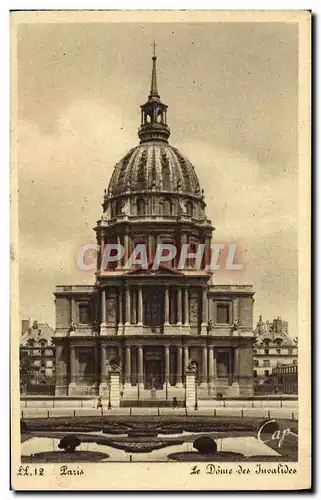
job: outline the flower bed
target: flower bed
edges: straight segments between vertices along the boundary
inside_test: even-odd
[[[61,451],[50,451],[46,452],[39,452],[29,456],[22,455],[21,460],[24,463],[58,463],[81,462],[91,462],[100,461],[108,458],[109,456],[107,453],[86,451],[76,451],[72,453],[65,452]]]
[[[180,445],[184,442],[179,440],[175,441],[162,441],[150,443],[145,441],[143,442],[130,442],[106,441],[100,440],[96,443],[100,445],[105,445],[131,453],[146,453],[163,448],[174,445]]]

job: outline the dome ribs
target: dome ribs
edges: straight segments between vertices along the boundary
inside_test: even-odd
[[[130,186],[131,191],[143,191],[148,188],[147,183],[147,175],[146,168],[147,170],[148,150],[145,148],[139,148],[137,154],[135,164],[133,169],[133,173]]]
[[[150,187],[153,188],[157,187],[156,186],[157,173],[156,172],[156,155],[155,146],[153,146],[152,155],[152,161],[151,178]]]
[[[173,185],[170,164],[164,148],[161,148],[160,153],[161,166],[162,170],[161,176],[162,184],[162,189],[165,190],[169,190],[174,187]]]

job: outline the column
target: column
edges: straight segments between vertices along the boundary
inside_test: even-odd
[[[202,349],[202,383],[207,383],[207,361],[208,359],[207,346],[203,346]]]
[[[138,346],[138,384],[142,384],[143,382],[143,348],[142,346]]]
[[[177,290],[177,324],[180,325],[182,324],[182,288],[179,286]]]
[[[214,382],[217,378],[217,359],[216,350],[214,350],[213,365],[213,376]]]
[[[169,347],[170,346],[166,345],[164,347],[164,356],[165,362],[164,379],[165,383],[167,382],[168,384],[169,380]]]
[[[119,310],[119,316],[118,320],[119,320],[118,326],[121,327],[123,326],[123,288],[121,285],[118,289]]]
[[[70,323],[74,322],[75,324],[79,321],[77,321],[76,312],[76,308],[75,299],[73,298],[71,298],[70,305],[70,319],[71,317]]]
[[[76,380],[76,358],[75,347],[71,345],[70,346],[70,384],[74,384],[75,386]]]
[[[130,384],[131,384],[131,348],[130,346],[126,346],[126,351],[125,370],[125,383]]]
[[[122,266],[122,260],[121,259],[117,260],[117,262],[116,269],[120,269]],[[117,237],[117,243],[120,247],[121,243],[121,240],[119,234]]]
[[[148,258],[148,263],[152,263],[153,257],[153,236],[149,235],[148,238],[147,254]]]
[[[186,286],[183,290],[184,294],[184,325],[188,326],[189,322],[189,300],[188,289]]]
[[[230,348],[228,353],[229,359],[229,364],[228,369],[229,367],[228,374],[228,384],[231,385],[232,385],[233,381],[233,362],[232,364],[233,358],[233,352],[232,348]]]
[[[125,319],[126,325],[130,325],[131,321],[131,293],[130,293],[131,291],[128,285],[126,287],[126,317]]]
[[[165,287],[165,295],[164,312],[164,325],[169,325],[169,288],[167,284]]]
[[[101,345],[101,356],[100,354],[101,362],[101,373],[100,382],[102,385],[102,383],[106,384],[107,379],[106,366],[106,347],[105,345]]]
[[[235,378],[237,382],[239,378],[239,349],[240,348],[236,347],[234,349],[234,380]]]
[[[210,346],[208,348],[208,358],[209,378],[209,382],[211,386],[213,384],[214,376],[214,355],[213,348],[214,347]]]
[[[124,265],[125,265],[129,257],[129,237],[126,233],[124,236],[124,251],[125,249],[124,258]]]
[[[131,295],[132,303],[131,302],[132,310],[132,322],[133,324],[137,324],[138,319],[137,318],[137,295],[136,291],[137,292],[135,288],[134,287],[131,291]]]
[[[105,326],[106,324],[106,293],[105,288],[102,288],[101,293],[101,325]]]
[[[238,298],[234,298],[233,301],[233,322],[237,324],[238,324],[238,306],[239,300]]]
[[[182,249],[183,245],[188,243],[187,239],[187,234],[185,233],[183,234],[181,234],[181,239],[180,237],[181,241],[181,247]],[[186,268],[187,267],[186,262],[187,264],[188,260],[187,258],[184,264],[184,268]]]
[[[203,294],[202,302],[202,306],[203,314],[202,323],[205,325],[209,324],[208,323],[208,302],[207,291],[207,287],[204,287],[203,289],[202,296]]]
[[[189,359],[189,348],[186,346],[184,346],[184,372],[185,374],[188,365]]]
[[[181,386],[182,384],[182,348],[183,347],[179,346],[177,348],[177,363],[176,382],[176,386]]]
[[[120,370],[120,382],[123,383],[123,348],[121,344],[118,348],[118,355]]]
[[[100,239],[100,270],[105,270],[103,266],[104,264],[104,259],[105,245],[104,236],[102,235]]]
[[[143,287],[139,286],[138,291],[138,325],[142,326],[143,324],[143,299],[142,288]]]
[[[96,376],[96,378],[95,382],[98,388],[100,381],[100,376],[99,378],[100,368],[100,356],[99,345],[100,344],[96,343],[94,349],[95,358],[94,365],[94,372]]]

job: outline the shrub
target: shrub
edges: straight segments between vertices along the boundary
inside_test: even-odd
[[[217,450],[217,445],[216,443],[211,437],[207,436],[202,436],[198,438],[193,442],[193,447],[201,453],[204,454],[214,454]]]
[[[221,393],[217,393],[217,397],[216,395],[217,399],[221,399],[220,400],[224,398],[223,394]]]
[[[81,440],[75,435],[68,435],[63,437],[58,445],[58,448],[63,449],[67,452],[71,452],[71,453],[75,452],[76,447],[77,447],[81,444]]]

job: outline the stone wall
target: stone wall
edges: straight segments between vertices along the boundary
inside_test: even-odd
[[[71,322],[71,308],[70,301],[68,298],[64,297],[56,297],[56,328],[69,326]]]
[[[195,386],[195,373],[191,372],[186,372],[185,392],[186,408],[194,408],[195,406],[196,399]]]
[[[239,300],[239,322],[240,326],[244,326],[249,327],[252,331],[253,319],[253,301],[252,297],[240,297]]]
[[[240,396],[253,396],[253,353],[252,344],[249,344],[244,345],[240,346],[239,351],[239,380]]]

